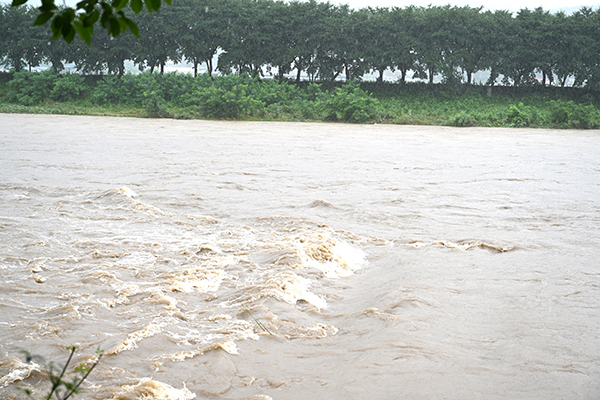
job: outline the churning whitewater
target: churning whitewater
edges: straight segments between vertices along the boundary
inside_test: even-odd
[[[79,396],[88,399],[399,399],[593,399],[600,393],[600,271],[597,259],[600,240],[600,147],[598,132],[289,123],[184,121],[0,114],[0,398],[27,398],[18,388],[32,390],[38,398],[49,391],[38,360],[27,363],[21,349],[61,364],[66,361],[69,346],[77,345],[76,363],[94,363],[98,347],[105,353]]]

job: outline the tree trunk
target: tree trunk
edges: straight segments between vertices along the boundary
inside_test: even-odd
[[[207,71],[210,77],[213,78],[212,71],[213,73],[213,66],[212,57],[205,57],[204,61],[206,65],[207,69]]]
[[[197,76],[198,68],[198,62],[196,58],[194,58],[194,78],[198,77]]]
[[[301,67],[301,63],[297,63],[296,68],[297,66],[297,72],[296,83],[300,83],[301,73],[302,68]]]
[[[467,83],[470,84],[472,83],[472,71],[467,71]]]
[[[542,86],[545,87],[546,85],[546,72],[544,71],[542,71]]]
[[[379,83],[383,83],[383,76],[385,68],[384,69],[383,67],[378,70],[379,71],[379,75],[378,79],[377,79]]]
[[[554,84],[554,77],[552,72],[551,69],[547,72],[548,81],[548,85],[551,86]]]
[[[433,84],[434,74],[434,70],[432,67],[428,69],[429,79],[429,84]]]

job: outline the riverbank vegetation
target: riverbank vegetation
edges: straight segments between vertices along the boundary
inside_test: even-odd
[[[90,46],[80,39],[68,44],[61,40],[50,41],[52,34],[49,25],[33,26],[39,11],[27,6],[16,7],[0,6],[0,63],[16,71],[35,68],[45,62],[59,72],[69,65],[82,74],[125,74],[126,61],[132,62],[137,68],[163,71],[167,62],[192,64],[196,75],[201,65],[210,74],[249,74],[254,77],[272,76],[281,81],[288,79],[313,81],[359,80],[366,74],[373,74],[382,83],[386,72],[394,72],[401,83],[416,77],[433,83],[437,80],[447,83],[474,83],[474,74],[486,70],[488,85],[541,86],[572,86],[600,90],[600,10],[584,7],[572,14],[551,13],[540,8],[533,10],[523,9],[516,13],[505,11],[485,11],[481,8],[447,6],[372,8],[353,10],[347,6],[315,1],[241,0],[179,0],[155,13],[126,14],[139,28],[139,39],[128,33],[115,37],[101,29],[90,38]]]
[[[189,119],[212,119],[343,122],[467,126],[595,129],[600,127],[600,117],[598,92],[583,88],[533,87],[514,87],[453,84],[354,82],[299,83],[252,77],[248,74],[214,77],[204,74],[194,77],[188,74],[169,73],[165,74],[151,73],[98,76],[84,76],[77,74],[59,74],[51,70],[40,73],[20,72],[0,75],[0,113],[29,113],[99,115]]]
[[[91,46],[79,39],[68,44],[61,40],[49,41],[51,27],[33,25],[38,11],[30,7],[0,6],[0,63],[11,70],[0,75],[0,112],[16,112],[130,116],[172,118],[193,118],[450,125],[579,128],[599,128],[600,58],[600,11],[584,7],[571,15],[524,9],[515,14],[505,11],[484,11],[480,8],[444,6],[352,9],[318,1],[233,0],[179,0],[155,13],[130,14],[139,28],[139,39],[128,33],[115,37],[101,29],[90,38]],[[163,73],[168,62],[192,64],[193,74]],[[126,62],[145,72],[138,75],[126,73]],[[475,82],[474,76],[484,70],[487,82]],[[30,72],[42,64],[51,67],[45,73]],[[364,80],[369,73],[376,79],[373,83]],[[395,76],[393,83],[383,76]]]

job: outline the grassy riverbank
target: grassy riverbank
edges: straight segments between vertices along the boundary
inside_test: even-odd
[[[265,80],[261,81],[247,77],[229,76],[212,79],[207,76],[192,77],[187,75],[157,74],[128,75],[121,77],[110,76],[102,78],[73,75],[58,75],[47,72],[40,74],[21,73],[5,76],[0,86],[0,113],[22,113],[120,116],[189,119],[219,119],[295,121],[323,121],[361,123],[381,123],[426,125],[593,129],[600,127],[600,94],[583,89],[533,86],[529,87],[494,87],[413,83],[404,84],[390,83],[379,84],[368,82],[348,84],[339,83],[319,84],[304,83],[300,85]]]

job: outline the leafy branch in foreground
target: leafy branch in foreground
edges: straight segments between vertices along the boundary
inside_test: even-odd
[[[136,24],[126,16],[124,11],[130,8],[136,15],[143,9],[144,3],[149,12],[158,11],[163,1],[171,6],[171,0],[130,0],[114,0],[110,1],[102,0],[83,0],[78,2],[74,8],[68,7],[61,9],[55,4],[55,0],[41,0],[41,6],[37,7],[39,13],[33,25],[43,25],[51,20],[51,27],[53,34],[52,41],[61,37],[68,43],[72,42],[76,33],[90,46],[91,38],[94,32],[94,26],[99,20],[101,25],[113,38],[128,29],[137,37],[139,37],[139,30]],[[11,7],[19,7],[30,0],[12,0]]]
[[[82,383],[86,380],[89,375],[98,364],[104,352],[99,347],[96,351],[97,357],[89,368],[86,364],[82,363],[75,367],[74,371],[78,372],[80,376],[67,376],[67,369],[72,360],[74,354],[79,348],[75,346],[71,346],[67,348],[70,352],[67,362],[62,366],[57,367],[53,362],[48,362],[41,356],[32,354],[26,351],[22,351],[25,355],[27,362],[37,361],[43,366],[43,370],[41,371],[52,384],[51,389],[43,399],[49,400],[54,396],[58,400],[67,400],[74,394],[79,393],[79,389]],[[22,389],[30,398],[32,393],[29,389]]]

